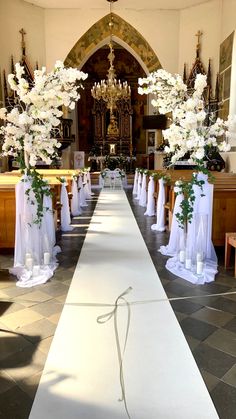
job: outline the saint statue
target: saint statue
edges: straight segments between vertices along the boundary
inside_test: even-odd
[[[116,117],[112,114],[110,117],[110,122],[108,126],[107,133],[109,135],[119,135],[119,129],[117,123]]]

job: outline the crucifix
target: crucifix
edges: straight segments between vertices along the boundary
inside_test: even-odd
[[[197,57],[199,58],[200,46],[200,38],[203,34],[203,32],[199,30],[198,31],[195,35],[198,39],[197,45],[196,48]]]
[[[22,57],[23,59],[26,55],[25,54],[26,51],[25,50],[25,42],[24,35],[26,35],[26,33],[23,28],[18,32],[21,34],[22,38],[21,42],[22,52]]]

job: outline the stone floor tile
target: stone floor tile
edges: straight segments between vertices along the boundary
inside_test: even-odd
[[[211,396],[218,413],[220,419],[234,419],[236,416],[236,388],[225,383],[221,382],[219,382],[216,386],[211,393]]]
[[[205,383],[207,387],[209,392],[211,392],[216,386],[220,381],[219,379],[210,373],[202,369],[200,371],[204,380]]]
[[[0,419],[24,419],[28,418],[31,408],[33,401],[26,393],[17,386],[15,386],[4,393],[0,395]]]
[[[231,356],[204,343],[201,343],[194,349],[193,354],[199,368],[204,370],[219,378],[225,375],[232,367],[235,363],[235,357]]]
[[[226,329],[232,332],[236,333],[236,316],[234,316],[234,318],[224,325],[224,329]]]
[[[16,358],[15,354],[10,356],[3,361],[5,366],[4,370],[10,377],[16,381],[22,380],[26,377],[29,377],[37,373],[42,370],[43,370],[46,359],[46,355],[37,348],[37,345],[33,345],[24,349],[24,351],[19,352]]]
[[[0,373],[0,394],[4,393],[16,385],[15,381],[4,371],[2,370]]]
[[[236,334],[232,332],[225,329],[219,329],[209,336],[206,340],[205,343],[226,353],[232,355],[236,357]],[[235,357],[235,361],[236,363],[236,359]]]
[[[222,378],[223,381],[232,386],[236,387],[236,362],[235,364]]]
[[[53,338],[53,336],[52,336],[50,337],[49,337],[40,341],[38,345],[38,349],[46,355],[48,354]]]
[[[33,400],[35,396],[39,383],[43,370],[42,370],[37,373],[29,377],[25,377],[24,379],[17,382],[18,387],[21,389]]]
[[[171,302],[171,304],[173,309],[183,313],[190,314],[202,308],[202,305],[194,303],[188,300],[178,300]]]
[[[236,301],[234,301],[221,297],[220,297],[216,300],[211,302],[210,306],[220,310],[228,312],[233,314],[236,315]]]
[[[34,311],[39,314],[43,317],[48,317],[54,314],[62,311],[62,309],[63,305],[58,301],[56,301],[54,300],[53,302],[50,300],[37,305],[33,307]]]
[[[32,343],[36,343],[40,340],[41,340],[54,335],[55,331],[55,322],[53,322],[49,320],[51,318],[45,319],[44,318],[40,320],[29,324],[18,329],[17,332],[18,332],[25,336],[25,337],[28,341]],[[37,334],[34,333],[37,332]]]
[[[218,327],[222,327],[223,326],[235,317],[232,314],[228,313],[212,308],[204,307],[191,315],[191,317],[195,318],[196,319],[201,320],[210,324],[214,325]]]
[[[195,338],[191,336],[185,335],[185,337],[188,343],[190,348],[192,351],[199,345],[200,341],[201,340],[195,339]]]
[[[2,369],[1,368],[5,368],[4,365],[4,359],[11,355],[17,356],[19,351],[20,352],[26,349],[24,348],[30,347],[32,346],[26,336],[19,334],[19,335],[13,332],[13,333],[6,331],[0,330],[0,371]]]
[[[33,309],[27,308],[22,309],[24,310],[19,310],[15,316],[15,313],[14,313],[7,315],[2,316],[1,318],[1,322],[11,329],[15,330],[33,322],[42,319],[43,317],[40,313],[32,310]]]
[[[217,330],[218,329],[214,326],[199,320],[195,319],[191,317],[187,317],[181,321],[180,325],[184,333],[192,337],[201,341],[205,340],[207,337]]]

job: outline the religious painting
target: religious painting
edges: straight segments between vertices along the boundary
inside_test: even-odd
[[[84,168],[85,154],[85,152],[83,151],[75,151],[74,154],[74,169],[79,169]]]
[[[156,131],[154,130],[150,131],[148,131],[147,138],[147,146],[150,147],[155,147],[156,133]]]
[[[232,64],[232,54],[233,46],[234,32],[233,32],[226,38],[220,46],[220,72],[224,71],[227,68]]]

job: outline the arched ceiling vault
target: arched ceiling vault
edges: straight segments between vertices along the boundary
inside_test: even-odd
[[[114,40],[124,47],[137,59],[145,71],[146,73],[154,71],[162,67],[159,60],[155,53],[149,44],[139,32],[131,25],[116,14],[112,13],[113,24],[112,35],[114,35]],[[105,41],[109,40],[110,34],[109,26],[110,18],[110,13],[97,22],[80,38],[71,50],[65,60],[65,65],[73,67],[81,68],[86,61],[100,46],[104,45]]]

